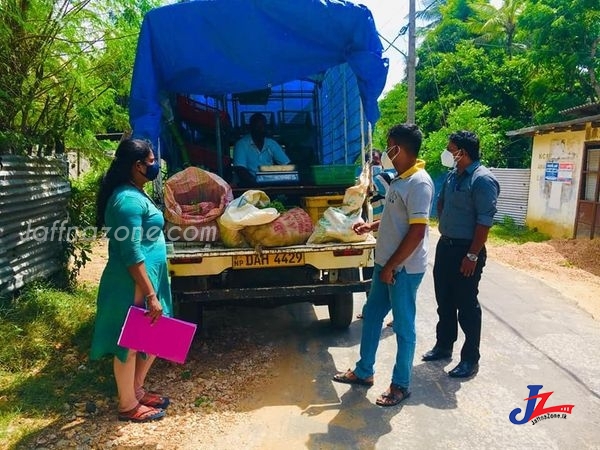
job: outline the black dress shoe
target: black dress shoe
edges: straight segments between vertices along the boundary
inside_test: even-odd
[[[423,355],[422,358],[423,361],[434,361],[443,359],[447,359],[451,358],[452,354],[452,350],[446,350],[435,347]]]
[[[478,363],[469,362],[467,361],[461,361],[455,368],[448,372],[448,376],[455,378],[468,378],[473,376],[477,373],[479,368]]]

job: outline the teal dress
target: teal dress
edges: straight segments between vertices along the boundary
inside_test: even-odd
[[[147,196],[133,186],[126,185],[117,187],[108,201],[105,214],[105,225],[108,229],[107,235],[109,239],[108,252],[108,261],[101,278],[98,292],[95,325],[90,354],[90,359],[98,359],[106,355],[114,355],[124,362],[129,350],[117,344],[123,323],[130,306],[134,304],[135,283],[128,270],[129,266],[143,261],[149,278],[162,306],[164,316],[172,316],[172,302],[166,260],[166,247],[164,235],[164,219],[162,213]]]

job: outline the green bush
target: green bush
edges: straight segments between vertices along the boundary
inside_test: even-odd
[[[498,244],[507,243],[516,243],[521,244],[527,242],[542,242],[550,239],[549,235],[540,232],[535,228],[531,229],[525,226],[522,226],[515,223],[514,219],[508,216],[504,216],[501,222],[495,224],[490,230],[489,239]]]
[[[95,226],[95,218],[96,198],[100,183],[104,170],[102,169],[95,169],[86,173],[78,179],[71,181],[71,197],[69,205],[69,218],[72,226],[76,226],[80,228],[91,227]]]
[[[78,179],[71,182],[71,196],[68,207],[69,221],[69,226],[87,232],[81,235],[77,239],[64,241],[64,256],[65,266],[64,271],[65,285],[71,289],[75,287],[78,276],[81,270],[90,259],[89,254],[90,254],[94,236],[89,231],[95,227],[96,205],[96,198],[104,168],[101,164],[100,167],[88,172]]]

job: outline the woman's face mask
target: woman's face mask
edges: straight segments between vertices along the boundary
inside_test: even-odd
[[[145,174],[141,173],[150,181],[152,181],[156,179],[160,171],[159,163],[156,159],[152,164],[148,165],[147,163],[146,166],[146,170]]]

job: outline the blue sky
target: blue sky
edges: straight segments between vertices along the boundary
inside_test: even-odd
[[[408,24],[409,3],[408,0],[350,0],[356,3],[363,4],[370,10],[374,18],[376,26],[381,36],[391,42],[398,34],[401,28]],[[405,75],[406,62],[404,56],[393,48],[390,48],[383,38],[382,43],[386,50],[384,54],[390,61],[390,67],[386,85],[383,92],[384,94],[393,88],[393,86],[401,81]],[[405,53],[408,53],[408,33],[397,39],[393,45]],[[491,4],[498,8],[502,5],[503,0],[490,0]],[[416,11],[423,9],[422,1],[416,0]]]
[[[377,29],[381,36],[391,42],[398,34],[401,28],[408,23],[408,12],[409,6],[407,0],[352,0],[356,3],[364,4],[371,12],[374,18]],[[391,47],[382,38],[382,43],[385,50],[384,56],[390,59],[390,66],[386,85],[384,89],[384,94],[390,90],[404,78],[406,65],[404,56],[395,49]],[[406,53],[408,49],[408,34],[400,37],[394,42],[394,46]],[[416,9],[419,10],[421,2],[417,1]]]

